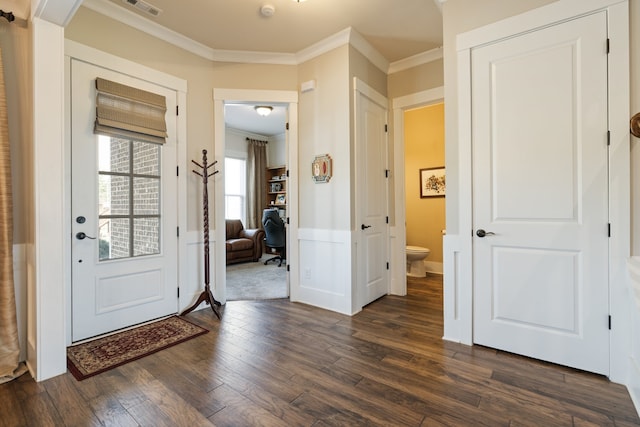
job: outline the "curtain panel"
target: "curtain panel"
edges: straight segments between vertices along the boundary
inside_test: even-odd
[[[262,141],[249,138],[246,138],[248,145],[247,170],[247,228],[262,228],[261,220],[266,201],[266,167],[267,163],[266,156],[266,149],[267,141]]]
[[[16,313],[15,292],[13,276],[13,211],[10,149],[6,95],[4,80],[4,70],[2,64],[2,54],[0,50],[0,384],[12,380],[26,371],[25,365],[20,363],[19,359],[20,353]]]

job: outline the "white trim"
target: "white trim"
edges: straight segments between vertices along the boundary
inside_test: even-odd
[[[214,60],[214,50],[204,45],[154,22],[106,0],[86,0],[81,4],[85,7],[159,39],[202,57],[210,60]]]
[[[630,255],[631,241],[631,196],[630,143],[629,125],[630,95],[629,22],[629,6],[626,1],[608,7],[608,29],[611,46],[609,57],[609,129],[611,133],[609,153],[609,211],[611,227],[609,266],[610,300],[610,311],[613,323],[610,340],[610,380],[623,383],[627,377],[626,361],[631,353],[630,341],[631,329],[631,305],[633,300],[628,298],[626,261]]]
[[[476,47],[502,39],[515,36],[519,34],[535,30],[546,26],[558,24],[585,14],[604,9],[618,3],[626,3],[627,0],[565,0],[554,2],[533,10],[458,35],[456,39],[456,49],[459,51]]]
[[[352,46],[366,57],[372,63],[378,68],[385,73],[387,73],[389,69],[389,61],[381,54],[359,33],[350,27],[350,37],[349,41]]]
[[[610,157],[609,200],[612,235],[610,241],[610,288],[611,314],[615,322],[611,334],[610,380],[622,383],[627,380],[629,349],[629,324],[627,282],[623,279],[626,269],[624,262],[629,254],[630,242],[630,159],[628,125],[626,121],[629,114],[629,49],[628,4],[626,0],[568,0],[558,2],[458,35],[457,39],[458,71],[458,101],[459,157],[448,162],[457,162],[457,167],[450,168],[459,172],[458,216],[460,235],[446,235],[445,246],[448,252],[445,256],[445,338],[452,340],[472,344],[472,299],[473,293],[471,232],[472,228],[471,125],[471,71],[470,56],[472,48],[539,28],[557,24],[575,17],[601,10],[607,10],[609,19],[609,37],[615,47],[609,57],[609,98],[611,142]],[[455,283],[448,273],[455,270],[461,272]],[[454,304],[446,298],[457,292]]]
[[[420,65],[435,61],[443,58],[443,47],[439,47],[425,52],[414,55],[410,57],[393,62],[389,65],[388,74],[392,74],[398,72],[408,69],[416,67]]]
[[[83,2],[83,0],[63,1],[56,1],[39,0],[35,1],[32,1],[32,18],[38,18],[60,26],[64,27],[69,23],[79,7]],[[27,4],[30,2],[21,2]]]
[[[144,17],[138,15],[107,0],[86,0],[81,4],[94,11],[109,17],[166,42],[199,56],[212,61],[288,65],[297,65],[317,57],[338,47],[350,44],[372,62],[377,68],[388,74],[400,71],[442,58],[442,47],[433,49],[390,64],[388,60],[381,54],[359,33],[351,27],[346,28],[318,42],[295,53],[243,51],[214,49],[158,24]]]
[[[392,99],[393,117],[393,141],[394,159],[393,172],[395,199],[395,225],[392,229],[391,252],[393,257],[392,264],[390,293],[396,295],[406,295],[406,211],[405,178],[404,112],[408,110],[444,101],[444,87],[439,87]]]
[[[214,114],[214,157],[211,161],[217,161],[219,173],[214,180],[213,238],[214,242],[212,260],[213,260],[212,273],[215,283],[214,296],[221,304],[226,304],[226,269],[222,266],[226,266],[225,237],[224,193],[224,180],[225,176],[224,165],[226,130],[224,111],[227,103],[250,102],[279,103],[287,104],[289,126],[288,153],[287,166],[289,170],[288,193],[289,199],[287,213],[289,217],[289,224],[287,230],[287,263],[290,269],[289,276],[290,297],[292,301],[299,284],[297,273],[297,240],[297,227],[298,223],[297,200],[298,183],[297,156],[298,134],[297,114],[298,106],[298,91],[238,89],[213,88]]]
[[[66,372],[66,345],[65,341],[66,319],[65,287],[69,278],[65,276],[65,267],[71,258],[62,249],[70,233],[65,232],[69,220],[65,216],[64,200],[66,196],[64,182],[67,172],[64,159],[64,101],[65,97],[64,28],[35,17],[31,22],[33,54],[33,97],[32,101],[33,111],[33,186],[34,232],[33,263],[28,267],[34,281],[33,288],[35,294],[29,295],[29,333],[28,365],[33,376],[40,381]]]

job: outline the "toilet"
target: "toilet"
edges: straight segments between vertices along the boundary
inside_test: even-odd
[[[430,254],[430,250],[427,248],[416,246],[406,246],[407,270],[407,276],[414,277],[426,277],[426,271],[424,263],[424,259]]]

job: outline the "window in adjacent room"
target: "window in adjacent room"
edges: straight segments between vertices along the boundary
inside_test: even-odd
[[[243,224],[246,224],[246,160],[232,157],[225,157],[225,219],[241,219]]]

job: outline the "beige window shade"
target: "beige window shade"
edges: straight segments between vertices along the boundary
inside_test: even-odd
[[[163,96],[100,78],[96,78],[96,85],[97,92],[96,99],[96,117],[94,133],[135,140],[162,144],[166,142],[167,131],[165,119],[166,107],[166,100]]]

